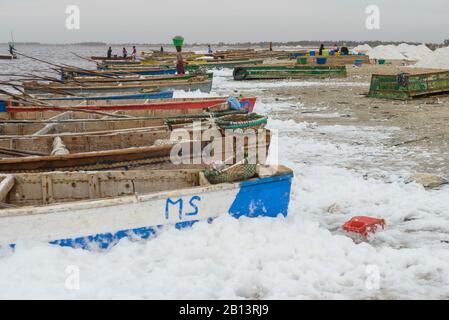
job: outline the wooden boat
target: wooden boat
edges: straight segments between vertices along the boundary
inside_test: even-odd
[[[147,90],[170,91],[175,90],[194,91],[199,90],[203,92],[210,92],[212,87],[212,79],[207,75],[201,75],[183,80],[173,80],[151,81],[148,83],[127,83],[121,84],[109,83],[87,85],[67,84],[48,84],[36,82],[25,82],[22,84],[26,92],[30,94],[46,94],[50,93],[84,95],[82,94],[87,94],[111,92],[115,93],[120,92],[141,92]]]
[[[142,61],[138,60],[112,60],[106,59],[99,63],[96,64],[107,65],[115,65],[119,66],[124,65],[140,65]]]
[[[0,55],[0,60],[10,60],[17,59],[17,56],[15,55],[8,54],[6,55]]]
[[[58,146],[63,144],[69,153],[78,153],[136,147],[149,146],[153,145],[157,139],[169,139],[172,129],[184,128],[187,130],[191,128],[194,120],[206,127],[207,122],[197,119],[178,119],[177,124],[173,126],[168,126],[163,119],[159,120],[154,119],[142,120],[135,120],[111,120],[98,123],[91,121],[80,121],[53,123],[51,127],[46,125],[39,130],[32,134],[26,135],[13,135],[9,136],[5,135],[0,136],[0,158],[6,158],[22,156],[33,156],[52,155],[54,150],[55,139],[59,139]],[[26,132],[34,127],[34,124],[28,127],[24,126]],[[112,131],[111,128],[119,128]],[[120,140],[122,144],[117,143]]]
[[[182,114],[188,114],[197,113],[205,111],[216,110],[221,105],[227,103],[228,97],[194,98],[182,98],[144,101],[124,100],[85,100],[81,102],[76,100],[71,101],[67,100],[63,104],[56,106],[35,106],[23,105],[15,100],[7,99],[2,100],[0,96],[0,119],[10,120],[15,119],[40,120],[55,117],[65,111],[72,111],[76,106],[76,110],[99,111],[103,112],[126,111],[139,111],[147,116],[150,112],[152,116],[172,116]],[[239,99],[241,110],[245,110],[249,112],[253,112],[256,100],[254,97],[243,98]],[[81,113],[85,118],[87,113]],[[229,108],[226,104],[225,109]],[[64,109],[69,107],[70,110]]]
[[[179,74],[171,75],[135,75],[125,76],[118,78],[96,77],[75,77],[65,82],[69,83],[73,82],[81,84],[93,84],[91,85],[107,83],[113,84],[140,83],[146,83],[150,81],[169,81],[188,80],[196,77],[200,74],[197,73],[195,74],[188,74],[178,75]],[[201,75],[205,75],[212,79],[213,77],[213,73],[201,73]]]
[[[154,130],[150,128],[139,130],[121,130],[117,132],[96,133],[76,135],[71,134],[54,136],[8,137],[0,140],[0,153],[7,155],[0,160],[0,172],[4,173],[19,172],[58,171],[97,170],[155,165],[165,164],[169,167],[173,166],[173,159],[179,160],[188,166],[192,164],[203,165],[207,164],[208,159],[203,157],[202,153],[213,148],[211,142],[219,144],[223,148],[214,152],[215,160],[226,161],[230,154],[244,153],[256,155],[260,162],[265,161],[271,140],[271,131],[262,129],[257,132],[257,139],[252,140],[244,138],[245,134],[237,133],[231,137],[232,144],[229,140],[230,136],[219,138],[202,134],[211,126],[205,126],[196,131],[187,128],[181,132],[165,130]],[[27,147],[27,150],[18,149],[14,146]],[[183,141],[173,140],[175,137],[182,137]],[[237,139],[242,139],[243,143],[238,146]],[[162,139],[162,143],[156,143],[156,139]]]
[[[286,79],[297,78],[301,79],[312,78],[328,78],[347,77],[346,66],[308,66],[293,64],[285,65],[277,64],[269,65],[263,64],[265,65],[244,66],[236,67],[233,72],[234,80],[272,79]]]
[[[110,100],[144,100],[151,99],[149,100],[162,99],[173,99],[173,91],[165,91],[163,92],[154,92],[135,94],[106,95],[91,95],[62,97],[54,96],[45,98],[45,97],[39,99],[45,101],[64,101],[63,103],[76,101],[78,103],[81,101],[92,101],[97,104],[99,101]]]
[[[224,60],[218,61],[208,61],[205,63],[200,64],[190,63],[185,66],[186,71],[195,71],[199,69],[212,69],[219,68],[217,69],[224,68],[233,68],[240,65],[255,65],[263,63],[264,59],[246,59],[244,60],[240,60],[222,61]]]
[[[63,246],[90,249],[105,249],[115,244],[121,239],[126,238],[132,240],[145,239],[156,234],[159,227],[166,225],[171,225],[177,228],[187,227],[201,220],[211,221],[218,216],[229,215],[236,218],[244,216],[251,217],[268,217],[287,216],[293,175],[290,169],[282,166],[276,167],[266,167],[258,166],[256,176],[239,182],[216,184],[210,184],[201,170],[143,170],[63,173],[56,172],[20,174],[4,176],[0,183],[0,194],[4,209],[0,211],[0,245],[20,246],[22,241],[41,241]]]
[[[298,58],[307,58],[307,62],[306,65],[318,65],[316,61],[320,58],[326,58],[326,65],[333,66],[340,66],[351,65],[358,61],[362,64],[370,64],[370,61],[369,56],[365,55],[351,55],[329,56],[331,55],[325,56],[321,56],[317,55],[315,56],[298,56]]]
[[[144,70],[133,70],[131,69],[126,71],[118,70],[110,70],[106,71],[102,70],[90,70],[88,71],[76,70],[69,68],[62,68],[60,71],[62,81],[63,80],[72,79],[75,77],[89,77],[95,75],[107,77],[119,77],[131,75],[151,75],[172,74],[176,74],[176,70],[174,67],[168,68],[170,67],[155,67],[151,68],[148,68]]]
[[[289,53],[284,51],[273,51],[265,50],[243,49],[236,49],[238,50],[216,51],[212,56],[216,59],[232,59],[232,58],[241,60],[246,59],[258,59],[263,58],[265,59],[270,58],[274,59],[287,58],[289,57]]]
[[[261,59],[253,59],[233,60],[229,61],[223,60],[217,60],[198,62],[193,61],[189,61],[185,66],[186,71],[195,71],[199,69],[203,69],[226,68],[232,68],[239,65],[244,65],[259,64],[263,63],[264,59],[260,58]],[[149,68],[153,68],[156,64],[147,65],[143,64],[128,64],[124,63],[118,64],[113,64],[103,63],[101,64],[97,64],[97,68],[100,70],[122,70],[124,71],[132,69],[135,70],[144,70],[149,67]],[[168,64],[164,65],[158,65],[173,68],[175,64]]]
[[[110,57],[104,56],[91,56],[90,60],[99,60],[97,61],[110,60],[114,61],[118,60],[122,60],[126,61],[133,60],[133,57],[131,56],[124,58],[126,57],[123,57],[115,55],[115,56]]]
[[[46,119],[46,114],[36,112],[30,113],[25,117],[28,119],[5,120],[0,123],[0,139],[33,136],[58,134],[71,135],[76,135],[94,132],[109,132],[123,130],[153,129],[153,127],[159,130],[176,127],[180,124],[185,125],[190,124],[194,121],[202,121],[221,116],[232,114],[243,114],[236,111],[219,110],[212,112],[193,113],[181,115],[175,115],[165,112],[157,112],[145,110],[139,111],[124,111],[116,112],[108,116],[69,111],[58,113],[50,113],[55,116]],[[16,147],[15,143],[10,143],[11,147]],[[27,150],[24,148],[18,148],[22,150]]]
[[[227,104],[223,103],[206,109],[166,110],[153,110],[149,109],[135,110],[122,110],[106,113],[89,113],[78,111],[69,111],[22,112],[14,113],[10,119],[4,120],[0,123],[0,139],[11,136],[34,135],[43,135],[61,133],[75,133],[97,131],[120,130],[153,126],[162,126],[169,127],[181,123],[196,121],[206,120],[227,115],[248,115],[247,111],[229,110]]]
[[[445,94],[449,93],[449,71],[428,72],[422,73],[423,72],[416,73],[411,69],[406,72],[408,73],[396,74],[373,74],[371,80],[370,90],[367,97],[386,99],[406,100],[440,94]]]

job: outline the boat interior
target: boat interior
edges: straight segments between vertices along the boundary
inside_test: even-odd
[[[37,173],[28,173],[0,175],[0,208],[13,208],[27,206],[40,206],[49,204],[112,198],[137,194],[145,194],[211,185],[201,169],[188,169],[166,170],[142,169],[144,170],[110,171],[59,172]],[[252,179],[288,173],[292,171],[285,166],[266,166],[258,165],[257,173]]]

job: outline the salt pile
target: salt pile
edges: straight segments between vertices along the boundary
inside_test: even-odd
[[[396,60],[405,60],[407,59],[399,50],[395,45],[381,45],[374,48],[368,52],[369,57],[372,59],[377,59]]]
[[[351,50],[355,53],[366,53],[370,51],[371,49],[372,51],[372,47],[367,44],[363,44],[365,45],[359,45]]]
[[[443,47],[445,48],[440,48],[436,50],[424,59],[420,60],[417,64],[414,65],[414,67],[422,68],[439,69],[449,69],[449,47]]]
[[[414,61],[418,61],[423,59],[427,59],[432,53],[432,49],[431,51],[425,44],[419,45],[411,45],[404,43],[401,44],[397,46],[397,48],[400,53],[404,55],[407,59],[407,60]]]

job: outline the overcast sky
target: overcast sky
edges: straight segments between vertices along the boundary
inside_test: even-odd
[[[187,42],[221,42],[323,40],[345,39],[356,40],[374,40],[430,42],[440,42],[445,39],[449,39],[449,0],[162,0],[0,0],[0,42],[9,42],[11,29],[17,42],[69,43],[86,41],[154,43],[159,42],[170,42],[171,37],[178,34],[183,35]],[[380,30],[369,30],[364,26],[367,15],[364,11],[368,5],[377,5],[380,9]],[[77,5],[80,9],[80,30],[68,30],[65,26],[67,5]]]

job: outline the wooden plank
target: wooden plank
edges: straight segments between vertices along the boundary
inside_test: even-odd
[[[41,177],[41,181],[42,199],[42,203],[45,204],[53,203],[54,199],[53,198],[53,191],[52,176],[49,174],[43,174]]]
[[[89,198],[91,199],[95,199],[100,197],[101,196],[101,192],[100,187],[99,178],[98,174],[94,174],[96,173],[92,174],[88,174],[88,178]]]

